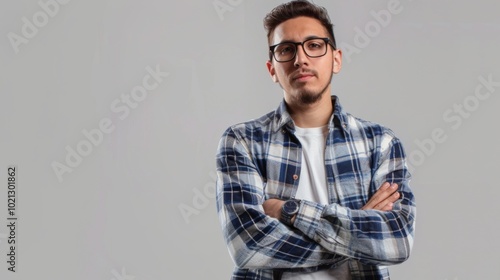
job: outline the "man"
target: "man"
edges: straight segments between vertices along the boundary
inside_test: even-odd
[[[284,98],[277,110],[255,120],[232,126],[225,131],[219,144],[217,156],[217,207],[225,239],[231,256],[236,265],[232,279],[390,279],[386,265],[401,263],[409,257],[413,242],[416,209],[413,194],[408,185],[410,178],[402,145],[390,129],[354,117],[344,111],[337,96],[331,96],[331,77],[342,69],[342,51],[336,48],[332,25],[325,9],[305,1],[293,1],[276,7],[264,19],[270,49],[267,67],[273,81],[279,84],[284,92]]]

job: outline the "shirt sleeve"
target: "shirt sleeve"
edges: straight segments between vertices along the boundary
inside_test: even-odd
[[[386,133],[382,135],[374,160],[378,164],[372,175],[371,185],[380,186],[385,182],[397,183],[401,198],[395,202],[392,211],[364,210],[356,210],[343,207],[337,204],[332,204],[326,206],[307,201],[302,201],[294,225],[299,230],[328,250],[370,265],[388,265],[400,263],[408,259],[413,243],[416,212],[416,206],[414,196],[409,186],[411,176],[407,167],[404,150],[399,140],[390,133]]]
[[[292,269],[310,268],[324,266],[333,267],[337,263],[345,261],[344,257],[326,249],[297,229],[288,227],[277,220],[266,215],[262,206],[265,199],[264,192],[265,181],[256,165],[244,140],[230,128],[225,132],[220,141],[217,154],[217,188],[216,193],[217,209],[225,241],[232,259],[239,268],[260,269],[277,269],[281,268]]]

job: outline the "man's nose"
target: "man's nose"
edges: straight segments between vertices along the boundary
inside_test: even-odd
[[[305,52],[302,44],[297,46],[296,54],[295,58],[294,65],[298,66],[309,63],[308,62],[308,57]]]

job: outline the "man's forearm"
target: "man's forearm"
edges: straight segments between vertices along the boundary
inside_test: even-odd
[[[394,183],[385,182],[370,199],[361,209],[364,210],[375,210],[388,211],[392,210],[394,203],[400,196],[399,191],[397,193],[398,185]],[[285,201],[278,199],[267,199],[263,204],[264,212],[271,217],[281,220],[282,208],[285,202]],[[292,224],[295,222],[296,214],[292,218]]]
[[[394,204],[394,209],[390,211],[368,210],[353,210],[336,204],[325,206],[306,201],[302,201],[294,226],[310,238],[329,251],[373,265],[387,265],[400,263],[408,258],[412,246],[415,211],[411,193],[407,192],[402,188],[403,198]]]

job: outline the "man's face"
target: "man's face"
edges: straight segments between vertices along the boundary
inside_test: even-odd
[[[297,52],[295,58],[287,62],[278,62],[274,59],[266,63],[272,80],[280,84],[284,91],[286,101],[290,104],[311,104],[317,102],[322,96],[326,92],[330,93],[330,83],[333,74],[339,72],[341,68],[341,50],[332,51],[332,47],[328,46],[327,52],[324,56],[313,58],[306,55],[302,46],[297,46]],[[316,37],[323,38],[328,37],[328,32],[317,19],[306,17],[298,17],[286,21],[278,25],[275,29],[272,35],[270,45],[273,45],[284,42],[301,42],[312,37]]]

